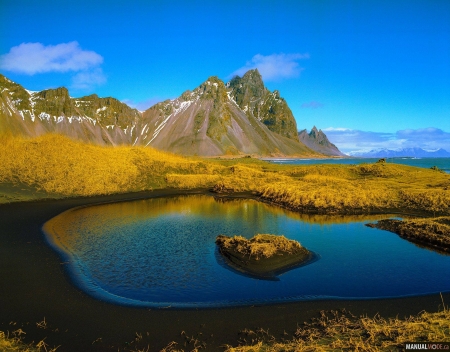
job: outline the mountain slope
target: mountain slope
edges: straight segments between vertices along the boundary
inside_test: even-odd
[[[0,133],[9,133],[33,137],[52,132],[64,134],[74,139],[104,145],[144,145],[179,154],[209,156],[251,154],[263,156],[317,156],[318,154],[301,143],[291,132],[296,129],[296,124],[286,103],[277,92],[270,93],[264,86],[257,70],[252,70],[241,78],[235,78],[227,85],[216,77],[211,77],[193,91],[187,91],[178,98],[159,103],[142,113],[113,98],[100,98],[95,94],[79,98],[71,98],[66,88],[49,89],[39,92],[28,91],[0,74]]]
[[[298,132],[298,137],[300,141],[310,148],[320,153],[331,156],[345,156],[334,144],[330,142],[325,134],[322,130],[319,130],[314,126],[309,134],[306,129],[302,130],[303,131]]]
[[[285,100],[281,98],[278,91],[271,92],[264,86],[261,75],[257,69],[247,71],[242,77],[236,76],[226,85],[229,91],[231,97],[246,115],[250,118],[256,119],[268,127],[271,131],[294,140],[298,140],[297,133],[297,128],[295,119]]]
[[[143,113],[143,121],[145,125],[136,143],[140,144],[151,145],[157,148],[187,155],[219,155],[228,154],[287,155],[312,155],[316,153],[297,141],[273,132],[263,123],[252,114],[246,114],[232,97],[232,92],[218,77],[211,77],[193,91],[187,91],[179,98],[157,104]]]
[[[130,128],[140,117],[140,113],[117,100],[113,98],[100,98],[96,95],[79,98],[71,98],[66,88],[49,89],[39,92],[28,91],[0,74],[0,106],[1,110],[0,127],[0,133],[10,133],[32,137],[51,132],[61,133],[78,140],[93,142],[99,144],[129,144],[132,137],[126,134],[126,127]]]

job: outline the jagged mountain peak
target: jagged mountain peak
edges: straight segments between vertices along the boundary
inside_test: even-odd
[[[310,148],[323,154],[333,156],[345,156],[334,144],[330,142],[325,134],[322,130],[318,130],[315,125],[308,134],[307,129],[301,130],[303,131],[298,132],[298,136],[299,140]]]
[[[238,76],[233,77],[226,85],[230,96],[236,103],[246,114],[251,119],[255,119],[263,123],[271,131],[294,140],[298,140],[297,129],[296,122],[290,109],[284,99],[280,97],[279,91],[270,92],[264,85],[262,78],[258,70],[254,69],[246,72],[242,78]]]

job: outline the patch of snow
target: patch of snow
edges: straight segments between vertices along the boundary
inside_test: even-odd
[[[51,116],[50,115],[50,114],[43,112],[41,112],[38,117],[39,117],[39,118],[41,121],[45,119],[48,121],[50,121]]]
[[[145,131],[145,129],[146,129],[148,124],[145,124],[141,132],[141,137]]]
[[[60,123],[64,121],[65,117],[64,119],[64,116],[60,116],[56,118],[55,116],[55,119],[56,123]]]
[[[25,89],[25,90],[30,96],[36,93],[38,93],[38,91],[33,91]]]
[[[96,111],[97,115],[100,111],[105,111],[107,108],[107,106],[104,106],[104,107],[97,109]]]
[[[231,98],[231,91],[229,91],[228,93],[227,91],[228,100],[235,104],[237,106],[238,106],[236,102],[232,96]]]
[[[184,111],[193,103],[190,99],[189,101],[181,102],[181,103],[178,108],[174,108],[176,109],[162,121],[162,122],[155,130],[152,139],[145,145],[147,146],[157,137],[160,132],[165,126],[168,121],[171,117],[176,115]]]
[[[218,88],[218,84],[217,83],[213,83],[213,85],[217,88]]]
[[[135,145],[139,137],[136,137],[135,142],[134,140],[133,147]]]

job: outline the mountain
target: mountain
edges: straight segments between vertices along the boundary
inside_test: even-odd
[[[247,84],[245,80],[240,84],[240,89],[244,92],[243,99],[239,100],[240,104],[253,98],[252,103],[243,109],[233,97],[238,95],[235,86],[230,83],[226,84],[216,77],[211,77],[193,91],[187,91],[179,98],[159,103],[144,112],[142,132],[137,141],[138,144],[152,145],[157,148],[183,154],[194,155],[252,154],[281,156],[286,155],[311,155],[316,154],[296,139],[290,137],[291,133],[289,129],[292,123],[296,129],[295,120],[291,121],[283,127],[283,123],[277,121],[277,116],[272,113],[263,113],[264,109],[255,107],[264,105],[261,96],[272,100],[273,104],[285,105],[285,101],[273,96],[269,98],[267,89],[259,85],[255,88],[253,81]],[[261,76],[254,70],[247,73],[244,78]],[[280,120],[286,119],[283,106],[280,115]],[[263,122],[271,119],[275,122],[269,126]],[[272,131],[276,129],[279,133]]]
[[[18,84],[11,81],[0,74],[0,104],[1,108],[0,123],[0,133],[9,133],[34,137],[50,132],[61,133],[78,140],[93,142],[99,144],[130,144],[131,136],[127,134],[127,130],[141,118],[140,113],[117,100],[113,98],[99,98],[96,94],[80,98],[71,98],[66,88],[49,89],[39,92],[28,91]]]
[[[226,84],[231,98],[235,101],[242,111],[244,111],[249,119],[256,119],[266,125],[268,129],[279,134],[294,140],[298,140],[296,121],[291,111],[286,102],[280,95],[278,91],[271,92],[263,85],[262,77],[256,68],[245,73],[243,77],[235,76],[231,81]]]
[[[369,152],[354,152],[348,153],[352,156],[356,157],[379,158],[409,157],[450,157],[450,153],[445,150],[441,148],[435,151],[427,151],[423,149],[419,148],[405,148],[396,150],[382,149],[372,150]]]
[[[298,132],[298,137],[300,141],[310,148],[320,153],[331,156],[347,156],[340,151],[334,144],[330,142],[325,134],[322,130],[319,130],[314,126],[309,134],[306,129],[302,130],[303,131]]]
[[[194,90],[185,92],[178,98],[158,103],[142,113],[113,98],[100,98],[95,94],[79,98],[71,98],[66,88],[49,89],[39,92],[28,91],[0,74],[0,104],[1,109],[0,122],[0,133],[6,132],[28,136],[36,136],[51,132],[61,133],[75,139],[99,144],[116,145],[120,144],[149,146],[179,154],[207,156],[251,154],[262,156],[317,156],[318,154],[301,143],[292,131],[296,131],[296,123],[287,104],[277,91],[272,93],[265,88],[258,70],[250,70],[242,78],[236,77],[226,84],[216,77],[211,77]]]

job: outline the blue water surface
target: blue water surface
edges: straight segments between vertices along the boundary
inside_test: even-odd
[[[262,304],[279,302],[331,298],[345,299],[356,298],[394,297],[450,291],[450,257],[417,246],[392,233],[363,226],[367,222],[382,218],[378,216],[312,216],[302,215],[252,200],[244,199],[223,202],[206,195],[189,195],[92,206],[68,211],[49,221],[44,228],[50,242],[70,263],[68,269],[75,284],[94,297],[119,304],[153,307],[211,307]],[[320,259],[311,264],[291,270],[279,276],[279,281],[257,279],[240,274],[219,263],[215,242],[216,235],[242,235],[249,238],[259,233],[279,234],[299,241],[302,245],[318,254]]]
[[[302,165],[323,164],[353,164],[355,165],[365,163],[373,163],[379,160],[379,158],[342,158],[320,159],[281,159],[266,159],[271,162],[282,164]],[[443,171],[450,174],[450,158],[386,158],[386,163],[393,163],[425,168],[431,168],[432,166],[436,166]]]

